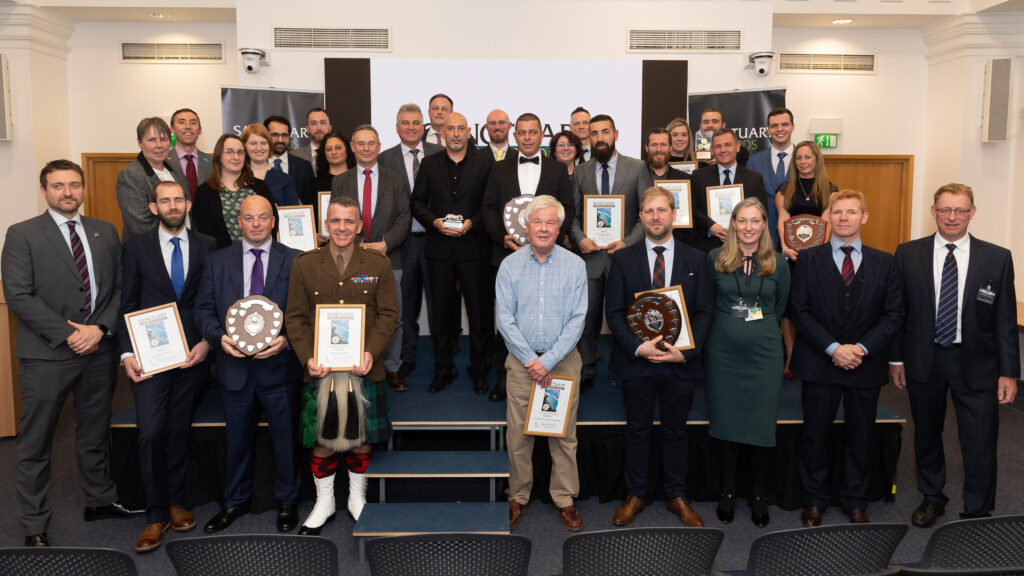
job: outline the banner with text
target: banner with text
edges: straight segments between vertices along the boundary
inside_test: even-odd
[[[722,111],[725,124],[736,133],[742,144],[751,154],[764,149],[771,144],[767,129],[767,115],[772,109],[785,106],[786,88],[779,89],[735,91],[716,93],[691,93],[688,98],[688,109],[690,122],[694,130],[698,130],[702,111],[710,107],[716,108]]]
[[[306,128],[306,114],[311,108],[324,106],[324,97],[322,92],[221,86],[222,108],[222,132],[240,135],[247,124],[262,123],[265,118],[271,115],[280,115],[289,119],[292,129],[292,149],[309,144],[309,139]]]

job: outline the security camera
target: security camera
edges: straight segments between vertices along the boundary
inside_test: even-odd
[[[239,51],[242,56],[243,66],[243,70],[248,73],[253,74],[259,73],[261,65],[261,60],[263,60],[266,54],[265,51],[257,48],[240,48]]]
[[[757,76],[762,77],[766,77],[770,73],[771,61],[774,57],[776,53],[769,51],[763,51],[750,54],[748,61],[750,66],[753,68]]]

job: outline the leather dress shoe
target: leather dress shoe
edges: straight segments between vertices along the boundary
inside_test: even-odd
[[[169,522],[148,523],[139,537],[134,548],[137,553],[149,552],[160,547],[162,543],[162,536],[172,524]]]
[[[768,510],[768,502],[767,498],[761,497],[754,497],[751,503],[751,519],[755,526],[762,528],[766,527],[770,521],[770,516]]]
[[[429,386],[428,391],[430,393],[436,393],[441,391],[451,382],[448,378],[443,375],[435,374],[434,378]]]
[[[473,389],[475,394],[479,395],[486,394],[488,390],[489,386],[486,377],[479,377],[474,379],[474,384]]]
[[[870,523],[870,521],[864,510],[860,509],[852,509],[847,512],[851,524],[852,523],[858,524],[862,523]]]
[[[509,530],[517,528],[523,513],[525,506],[517,501],[513,500],[510,500],[508,505],[509,513]]]
[[[561,508],[555,506],[554,509],[555,513],[559,515],[565,528],[572,532],[580,531],[583,527],[583,521],[577,510],[573,505],[571,505]]]
[[[295,529],[298,523],[297,504],[279,504],[278,513],[276,523],[278,532],[289,532]]]
[[[814,506],[805,507],[801,514],[801,523],[806,527],[817,527],[821,525],[823,511],[820,507]]]
[[[644,510],[645,504],[641,498],[634,496],[627,498],[625,502],[616,510],[612,521],[614,525],[623,526],[630,524],[634,521],[636,514]]]
[[[494,388],[490,392],[488,397],[490,401],[503,401],[507,398],[506,381],[504,378],[499,378]]]
[[[188,531],[194,528],[196,524],[193,515],[186,509],[180,506],[173,506],[169,508],[170,523],[171,529],[177,532],[183,532]]]
[[[704,526],[702,519],[699,515],[690,505],[688,500],[680,497],[677,497],[666,502],[666,508],[674,513],[678,515],[683,524],[690,527],[700,527]]]
[[[237,507],[235,508],[222,508],[204,527],[204,533],[216,533],[229,527],[235,520],[248,513],[248,507]]]
[[[25,536],[25,547],[48,547],[49,545],[48,538],[46,532],[42,532],[42,533]]]
[[[84,520],[88,522],[97,520],[113,518],[123,519],[127,519],[145,512],[145,509],[136,508],[117,500],[110,504],[96,507],[86,506],[84,510]]]
[[[397,373],[400,377],[404,378],[406,377],[415,370],[415,363],[407,362],[403,361]]]
[[[408,386],[404,378],[397,372],[386,372],[386,380],[390,389],[395,392],[404,392],[408,390]]]
[[[716,512],[717,518],[724,524],[728,524],[734,519],[735,503],[735,495],[722,493],[720,497]]]
[[[912,524],[918,527],[927,528],[935,524],[938,517],[944,515],[945,507],[943,503],[936,502],[925,499],[912,513]]]

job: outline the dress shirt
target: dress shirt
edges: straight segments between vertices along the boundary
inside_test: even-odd
[[[316,176],[317,172],[317,165],[316,158],[317,152],[319,147],[311,142],[310,145],[310,157],[311,161],[310,161],[312,168],[314,176]]]
[[[263,264],[264,284],[264,288],[266,285],[266,278],[269,262],[269,253],[273,241],[269,239],[262,245],[256,246],[249,243],[243,239],[241,242],[243,253],[243,268],[244,294],[246,297],[250,296],[252,269],[255,263],[255,255],[250,251],[254,248],[263,250],[260,256]]]
[[[164,167],[159,168],[161,169],[154,169],[154,174],[163,182],[176,182],[173,174],[170,169]],[[186,194],[188,191],[186,188]]]
[[[845,254],[841,249],[845,244],[834,236],[830,240],[833,259],[837,267],[837,271],[841,272],[843,263],[845,259]],[[849,244],[855,249],[850,254],[854,269],[855,274],[858,272],[863,258],[862,249],[863,244],[859,237]],[[837,342],[832,342],[825,350],[826,354],[831,357],[840,344]],[[863,344],[856,343],[866,354],[869,352]]]
[[[275,167],[275,160],[281,159],[281,171],[287,174],[289,173],[289,164],[288,160],[289,156],[287,152],[286,152],[281,155],[276,157],[271,157],[268,161],[272,169]]]
[[[369,176],[371,181],[371,219],[374,214],[378,196],[379,169],[377,163],[368,169],[372,172]],[[357,186],[357,193],[360,206],[360,215],[362,214],[363,190],[364,190],[366,175],[364,175],[365,168],[357,164],[356,168]]]
[[[175,146],[173,149],[176,153],[183,171],[187,169],[188,162],[185,157],[187,156],[191,156],[194,164],[198,173],[199,160],[198,155],[198,149],[196,149],[191,152],[187,152],[182,148]]]
[[[736,184],[736,173],[738,162],[734,162],[731,166],[724,166],[718,163],[719,185],[724,185],[724,172],[727,168],[729,171],[729,179],[732,185]]]
[[[162,226],[158,226],[158,235],[159,243],[165,267],[169,279],[171,276],[171,265],[174,246],[172,239],[176,237],[180,239],[179,244],[182,254],[183,269],[187,277],[189,262],[188,235],[184,228],[177,236],[173,236],[165,231]]]
[[[76,232],[81,241],[86,259],[91,288],[91,302],[95,305],[99,290],[97,279],[95,272],[87,233],[82,224],[81,215],[76,213],[75,218],[69,219],[58,213],[52,209],[47,210],[60,230],[70,252],[71,246],[70,232],[67,222],[74,221],[76,225]]]
[[[779,159],[778,156],[779,153],[785,153],[786,155],[783,160],[784,162],[784,170],[788,175],[788,170],[789,170],[795,149],[795,145],[791,143],[788,148],[781,150],[771,147],[770,155],[772,166],[772,173],[777,172]]]
[[[405,166],[405,173],[408,179],[410,193],[414,188],[415,182],[413,166],[414,162],[414,155],[410,153],[411,148],[402,143],[400,145]],[[425,232],[425,228],[419,222],[415,217],[412,220],[411,232],[416,233],[420,233]],[[424,148],[422,143],[417,143],[415,149],[419,150],[418,157],[421,165],[425,155]]]
[[[541,168],[540,163],[545,161],[542,154],[538,152],[536,156],[539,163],[535,164],[531,162],[523,163],[518,163],[518,176],[520,192],[521,195],[535,195],[538,186],[541,173]],[[519,155],[520,160],[527,157]]]
[[[443,133],[435,130],[432,125],[428,125],[426,136],[426,142],[437,144],[444,146],[445,144],[445,139]],[[440,141],[439,143],[436,136],[440,136]]]
[[[585,146],[581,155],[577,163],[578,164],[585,162],[591,159],[592,155],[591,154],[591,149],[589,146]]]
[[[497,310],[498,327],[510,352],[525,365],[537,358],[536,351],[546,351],[540,359],[543,366],[549,371],[559,364],[575,347],[581,335],[587,310],[587,281],[584,262],[579,257],[557,245],[542,263],[528,245],[503,259],[496,280]]]
[[[503,147],[496,147],[492,144],[488,145],[489,150],[494,158],[495,160],[499,160],[497,152],[502,151],[501,161],[505,160],[508,156],[509,148],[507,141]]]
[[[457,162],[452,159],[450,155],[446,154],[446,157],[448,169],[450,190],[454,193],[458,191],[461,181],[462,174],[468,157],[468,152],[467,155],[463,157],[463,159]]]
[[[645,236],[645,244],[649,267],[649,278],[653,278],[655,264],[657,253],[653,250],[657,246],[662,246],[666,249],[663,253],[666,273],[665,277],[666,287],[670,286],[671,275],[674,258],[674,246],[673,237],[670,235],[664,244],[656,244],[649,238]]]
[[[615,175],[617,164],[618,153],[616,151],[607,163],[608,167],[609,181],[609,194],[614,194],[614,189]],[[598,194],[601,194],[601,187],[603,170],[602,163],[596,160],[595,161],[595,174]]]
[[[957,329],[953,343],[961,343],[962,314],[967,271],[969,263],[970,249],[970,236],[965,234],[962,238],[952,243],[957,247],[952,251],[957,264],[958,279],[957,306]],[[942,271],[946,256],[949,252],[945,245],[951,242],[944,239],[940,234],[936,233],[934,239],[933,271],[936,308],[936,315],[938,311],[938,305],[941,286]]]

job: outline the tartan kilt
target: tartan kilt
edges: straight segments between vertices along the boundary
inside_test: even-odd
[[[385,381],[375,381],[364,378],[363,383],[364,394],[369,402],[364,411],[365,422],[364,427],[366,444],[371,444],[388,441],[391,436],[392,427],[388,399],[388,387]],[[305,408],[301,419],[303,444],[308,447],[312,447],[315,443],[317,422],[316,417],[317,387],[312,381],[305,387],[304,400]]]

